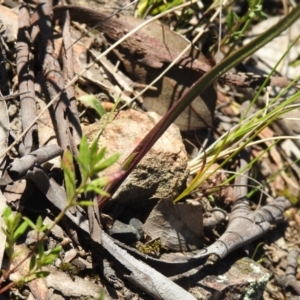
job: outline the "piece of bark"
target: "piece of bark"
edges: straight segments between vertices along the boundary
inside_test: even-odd
[[[71,112],[70,107],[70,102],[67,96],[66,92],[61,92],[64,90],[65,84],[59,63],[54,54],[54,46],[52,36],[52,5],[51,1],[44,0],[40,0],[35,13],[32,19],[32,30],[31,37],[34,44],[37,58],[42,66],[42,71],[47,89],[45,95],[48,100],[48,102],[60,93],[59,99],[53,103],[52,107],[54,112],[53,117],[53,123],[56,131],[59,144],[63,149],[69,149],[73,153],[77,153],[77,147],[73,146],[77,143],[72,141],[73,136],[69,124],[70,116]]]
[[[79,115],[77,107],[74,88],[74,84],[67,87],[66,90],[67,98],[69,99],[70,105],[67,109],[71,111],[68,114],[68,119],[70,128],[70,132],[73,136],[69,139],[72,144],[72,148],[75,155],[78,155],[78,149],[82,135],[82,132],[80,124]],[[63,63],[63,73],[64,79],[66,83],[70,81],[74,77],[73,54],[72,46],[73,42],[70,35],[70,17],[68,12],[65,12],[63,26],[63,49],[62,53]]]
[[[155,270],[148,266],[142,262],[135,259],[124,250],[119,247],[103,232],[102,240],[102,244],[105,249],[119,262],[129,271],[129,275],[125,275],[125,278],[133,283],[143,290],[155,299],[173,300],[176,299],[195,300],[196,298],[171,281]]]
[[[52,179],[47,176],[44,171],[36,167],[34,167],[32,171],[27,172],[26,177],[27,179],[31,179],[40,190],[50,201],[54,205],[60,210],[64,209],[67,203],[67,198],[65,190]],[[66,213],[66,216],[79,227],[89,233],[89,229],[88,220],[79,212],[83,210],[81,207],[77,206],[73,213],[69,209]]]
[[[8,140],[10,128],[10,124],[8,112],[7,107],[7,105],[5,101],[0,101],[0,118],[1,122],[0,131],[0,149],[2,149],[2,151],[6,149],[8,145]],[[6,159],[6,158],[7,157],[4,156],[0,157],[0,167],[1,171],[3,170]],[[3,74],[0,73],[0,76],[1,78]],[[4,64],[2,64],[2,67],[4,67]],[[3,72],[4,72],[6,72],[4,69]],[[0,70],[1,73],[2,72],[1,69]],[[1,47],[0,49],[1,51]],[[0,55],[1,57],[1,53]]]
[[[275,278],[277,283],[281,286],[285,288],[291,287],[294,292],[297,296],[300,296],[300,286],[296,279],[296,276],[295,276],[297,272],[298,262],[299,251],[296,249],[292,249],[288,254],[287,261],[287,265],[285,273],[285,275],[277,276]]]
[[[291,206],[291,204],[289,200],[283,197],[276,198],[274,201],[262,207],[254,212],[249,212],[248,201],[245,197],[242,196],[234,202],[228,226],[225,232],[218,240],[196,255],[192,260],[198,259],[202,257],[206,257],[210,255],[215,255],[219,258],[223,258],[234,250],[248,244],[250,242],[266,234],[271,229],[271,225],[282,221],[283,217],[283,212]]]
[[[30,17],[27,5],[20,6],[19,15],[19,25],[17,47],[17,69],[19,85],[19,91],[24,94],[20,95],[20,100],[22,120],[22,124],[23,130],[30,126],[36,115],[35,89],[34,84],[33,59],[31,51],[32,45],[29,31],[30,25]],[[24,137],[23,141],[25,149],[25,155],[37,149],[39,145],[38,136],[38,130],[36,122],[27,132]]]
[[[12,182],[20,179],[31,169],[35,166],[41,165],[41,164],[50,160],[55,157],[59,156],[63,153],[62,149],[58,145],[52,144],[43,147],[26,155],[19,159],[14,160],[7,168],[4,174],[0,179],[0,185],[6,185]]]
[[[170,33],[169,29],[163,25],[158,23],[152,23],[131,36],[123,43],[122,47],[127,50],[128,54],[137,58],[140,62],[153,68],[161,68],[164,63],[171,63],[180,53],[177,47],[184,39],[178,35],[179,39],[175,37],[176,34]],[[71,5],[61,6],[54,7],[54,19],[61,19],[63,13],[68,9],[72,20],[86,24],[92,27],[96,27],[103,31],[105,35],[107,35],[110,40],[118,40],[131,30],[142,23],[143,21],[130,16],[112,17],[102,12],[83,7]],[[184,67],[199,69],[198,70],[203,73],[208,72],[211,68],[211,67],[203,56],[203,61],[193,61],[192,57],[185,54],[178,64]],[[166,45],[165,41],[167,35],[170,35],[170,41],[171,45]],[[161,41],[161,37],[165,39]],[[186,46],[187,43],[182,42]]]
[[[93,198],[93,201],[94,205],[92,206],[88,206],[87,210],[88,216],[89,226],[89,230],[92,240],[97,241],[100,245],[101,243],[102,229],[100,217],[100,214],[97,203],[97,197],[95,196],[91,196],[92,193],[88,193],[88,195],[87,199],[89,199]]]
[[[11,13],[7,8],[2,10],[2,4],[0,7],[0,36],[1,40],[0,45],[0,59],[1,63],[0,68],[0,79],[1,95],[8,95],[12,89],[11,82],[11,78],[9,78],[9,74],[11,70],[11,65],[7,57],[7,53],[9,52],[9,48],[6,42],[14,42],[14,31],[17,32],[17,28],[10,19]]]
[[[118,277],[115,272],[110,265],[110,264],[105,258],[102,263],[103,263],[103,274],[106,279],[114,288],[118,290],[122,289],[124,285],[123,283]]]

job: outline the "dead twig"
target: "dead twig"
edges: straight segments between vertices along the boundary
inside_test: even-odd
[[[295,249],[294,249],[289,252],[287,259],[287,265],[285,273],[285,275],[283,275],[275,277],[277,282],[281,287],[285,288],[289,288],[289,287],[294,291],[296,295],[300,296],[300,286],[297,281],[295,276],[297,272],[298,261],[299,251]]]
[[[3,175],[0,179],[0,185],[6,185],[11,183],[22,178],[26,177],[26,173],[27,173],[34,167],[42,164],[63,153],[63,150],[59,146],[54,144],[50,144],[43,147],[26,155],[19,159],[15,159],[6,169]]]
[[[17,69],[19,84],[20,99],[22,118],[22,125],[23,129],[27,128],[32,122],[36,116],[35,87],[34,86],[33,57],[31,52],[32,44],[29,31],[30,27],[30,17],[27,5],[21,5],[19,12],[19,24],[17,48]],[[38,136],[38,130],[37,123],[34,123],[23,139],[24,147],[24,151],[23,155],[27,154],[37,149],[39,145]]]
[[[74,154],[78,155],[78,146],[80,142],[80,138],[82,137],[82,133],[79,118],[79,114],[77,108],[74,88],[74,84],[66,87],[66,91],[67,97],[70,102],[70,106],[67,107],[67,117],[69,122],[70,128],[70,133],[72,133],[72,137],[70,137],[70,142],[72,143],[72,147]],[[74,77],[73,54],[72,42],[70,34],[70,17],[68,12],[65,12],[64,16],[63,29],[63,49],[62,53],[63,65],[63,74],[65,83],[69,82]]]
[[[74,153],[76,150],[72,148],[72,144],[71,140],[72,136],[69,124],[68,115],[68,111],[70,111],[70,103],[66,93],[65,92],[61,93],[65,89],[65,84],[59,64],[54,54],[54,47],[52,37],[52,6],[51,1],[43,1],[41,0],[33,17],[32,34],[31,36],[34,43],[38,58],[42,65],[42,69],[48,93],[46,96],[48,96],[48,102],[60,92],[60,98],[57,101],[53,103],[53,109],[54,113],[53,122],[55,128],[57,132],[57,136],[60,146],[64,149],[70,148]]]

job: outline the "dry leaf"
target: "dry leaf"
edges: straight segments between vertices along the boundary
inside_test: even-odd
[[[160,238],[163,246],[176,251],[191,251],[202,247],[203,227],[202,206],[199,202],[191,200],[185,203],[174,204],[172,198],[160,200],[156,207],[152,211],[143,227],[144,232],[153,239]]]

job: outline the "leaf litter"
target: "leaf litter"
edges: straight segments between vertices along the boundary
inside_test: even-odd
[[[254,156],[262,155],[259,165],[250,171],[252,177],[257,171],[257,180],[262,181],[266,192],[272,196],[259,201],[246,199],[247,189],[234,188],[233,192],[220,186],[217,179],[209,178],[213,182],[218,183],[215,192],[212,183],[198,188],[186,203],[173,204],[172,198],[165,199],[157,194],[157,182],[151,183],[155,187],[150,187],[144,182],[144,189],[155,191],[148,194],[136,194],[128,204],[121,192],[117,201],[110,203],[105,209],[113,220],[119,220],[128,225],[133,218],[139,218],[144,224],[142,228],[145,234],[141,241],[151,246],[151,241],[160,240],[160,249],[149,255],[138,252],[133,245],[125,245],[112,239],[104,232],[98,231],[102,236],[102,241],[94,237],[98,225],[91,210],[88,217],[84,209],[77,207],[65,213],[67,218],[61,222],[64,239],[57,238],[53,231],[50,235],[46,246],[50,249],[59,244],[63,247],[62,256],[56,260],[54,266],[45,268],[51,273],[48,277],[34,280],[17,291],[24,297],[28,296],[34,299],[49,299],[60,294],[67,298],[98,297],[102,288],[105,292],[105,299],[120,299],[124,298],[149,299],[161,297],[165,299],[208,299],[215,296],[222,299],[223,295],[236,296],[242,285],[252,300],[256,298],[250,290],[260,293],[266,299],[278,299],[289,293],[298,295],[299,290],[296,278],[297,260],[297,248],[297,231],[300,221],[296,207],[287,211],[287,221],[283,221],[283,211],[290,207],[290,202],[284,197],[271,200],[281,195],[296,202],[299,197],[299,189],[297,169],[293,166],[296,150],[285,154],[280,149],[272,148],[270,152],[263,152],[271,144],[266,142],[247,151]],[[59,163],[53,159],[59,152],[53,155],[49,152],[41,161],[35,151],[41,151],[40,147],[27,153],[16,149],[5,157],[6,166],[2,168],[3,193],[7,203],[20,210],[26,215],[46,213],[53,219],[58,210],[62,210],[67,200]],[[41,145],[66,145],[76,153],[78,142],[75,135],[68,141],[66,137],[64,122],[60,122],[62,115],[58,110],[55,117],[60,127],[58,135],[54,134],[55,127],[52,123],[50,116],[45,115],[38,122],[38,132]],[[92,76],[86,74],[76,92],[92,94],[100,90],[107,93],[107,99],[112,99],[120,96],[128,100],[126,88],[116,88],[115,79],[106,79],[111,75],[100,75],[95,67]],[[72,251],[75,262],[77,256],[87,263],[83,267],[79,267],[75,275],[59,268]],[[226,167],[230,171],[240,170],[240,176],[235,179],[235,187],[246,186],[247,173],[237,161],[233,161]],[[9,201],[9,183],[17,184],[22,178],[26,179],[26,188],[20,195]],[[82,107],[78,104],[79,110],[84,111],[80,121],[87,122],[97,119],[96,115],[89,107]],[[174,161],[174,170],[165,173],[164,177],[176,178],[174,185],[181,190],[182,184],[175,172],[179,167]],[[81,69],[83,65],[79,62],[85,47],[80,43],[80,50],[75,51],[75,71]],[[153,171],[153,160],[140,174],[140,178],[149,177]],[[199,149],[201,136],[184,134]],[[7,148],[8,138],[8,131],[4,130],[1,138],[4,142],[2,149]],[[265,131],[258,138],[271,137],[276,131]],[[27,166],[18,162],[26,159],[26,154],[33,159]],[[15,251],[29,252],[26,245],[22,244]],[[237,250],[243,246],[252,256],[248,259],[242,250]],[[18,272],[26,274],[26,264],[18,267]],[[4,121],[8,116],[5,106],[1,111]],[[285,151],[295,146],[283,146],[282,142],[281,147]],[[93,270],[86,268],[88,262],[92,262]],[[36,109],[41,109],[44,104],[42,99]],[[0,245],[4,245],[4,238],[0,234]],[[250,288],[248,283],[252,280],[257,283]],[[274,290],[280,286],[280,291],[276,297]],[[284,267],[287,258],[291,269]],[[135,137],[135,141],[130,141],[130,146],[138,141],[139,137]],[[39,93],[44,93],[44,88],[41,84]],[[259,169],[265,164],[265,174]],[[174,193],[174,188],[168,187],[169,193]],[[10,116],[11,124],[18,121]],[[273,228],[280,220],[283,225]],[[98,277],[105,278],[108,283],[104,283]],[[9,125],[5,124],[0,127],[5,130]],[[177,158],[178,150],[171,155]],[[276,275],[274,280],[270,279],[272,273]],[[15,172],[15,166],[23,168]],[[111,255],[104,254],[103,247]],[[5,249],[0,249],[0,258]],[[5,255],[1,264],[5,266]],[[12,12],[6,9],[4,15]],[[122,75],[125,83],[129,81]],[[168,163],[162,168],[167,170]],[[176,143],[181,143],[180,136]],[[225,256],[229,261],[222,261]],[[11,280],[18,280],[12,275]],[[18,186],[13,191],[18,192]],[[7,82],[11,80],[7,75]],[[128,119],[137,112],[133,112]],[[11,19],[17,16],[12,14]],[[90,87],[84,87],[88,83]]]

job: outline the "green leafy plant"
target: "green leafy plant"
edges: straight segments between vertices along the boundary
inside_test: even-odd
[[[99,100],[93,95],[83,95],[77,99],[87,106],[93,108],[98,114],[101,118],[106,112],[106,111]]]
[[[174,31],[184,28],[189,27],[191,19],[195,16],[195,11],[190,7],[182,7],[183,4],[188,4],[191,6],[196,3],[192,1],[176,0],[143,0],[139,2],[136,11],[136,15],[141,18],[146,18],[148,15],[155,16],[166,13],[170,16],[170,11],[172,10],[177,12],[173,14],[175,20],[177,20],[173,27]]]
[[[92,190],[98,194],[108,196],[109,194],[102,189],[108,184],[118,178],[118,173],[98,178],[92,179],[95,175],[109,167],[117,161],[119,154],[115,154],[107,158],[104,158],[106,150],[105,148],[99,149],[98,144],[98,139],[94,140],[89,147],[86,137],[81,140],[79,151],[79,155],[75,159],[81,171],[81,182],[77,187],[75,168],[72,155],[67,149],[64,154],[62,160],[62,166],[64,174],[67,198],[67,202],[65,207],[55,219],[55,221],[49,228],[43,224],[42,218],[38,217],[36,223],[32,222],[29,218],[23,216],[19,213],[13,213],[9,207],[6,207],[3,213],[3,218],[5,226],[2,230],[6,237],[6,243],[5,250],[9,260],[8,268],[2,271],[0,279],[0,295],[15,285],[23,285],[35,279],[44,277],[50,274],[48,271],[44,271],[42,267],[52,264],[58,256],[62,247],[56,247],[45,252],[43,241],[54,226],[62,219],[68,209],[77,205],[94,205],[89,201],[77,201],[78,196]],[[36,233],[37,241],[34,247],[18,265],[11,269],[11,265],[14,259],[21,254],[14,251],[14,247],[19,237],[29,228],[33,229]],[[28,272],[19,281],[12,282],[1,288],[2,284],[8,279],[9,275],[16,271],[20,265],[30,258]]]
[[[185,1],[181,0],[173,0],[169,1],[159,0],[140,0],[139,3],[138,7],[137,12],[139,16],[144,17],[148,14],[155,15],[164,12],[181,4]]]
[[[38,218],[35,225],[29,218],[22,217],[20,213],[13,213],[9,207],[6,207],[2,215],[5,226],[2,230],[6,237],[6,241],[5,250],[9,260],[7,269],[2,271],[0,279],[0,295],[15,285],[22,285],[31,281],[37,278],[42,278],[50,274],[49,272],[41,270],[43,267],[53,263],[58,256],[61,250],[59,246],[47,251],[44,250],[43,240],[38,238],[36,245],[30,253],[31,256],[29,266],[28,272],[17,281],[16,282],[12,282],[1,288],[1,285],[6,281],[10,274],[17,270],[18,266],[11,268],[11,265],[14,260],[21,253],[15,252],[14,247],[19,237],[24,234],[28,227],[33,228],[38,236],[44,233],[48,228],[42,224],[42,217]],[[20,263],[24,263],[29,257],[28,255]]]
[[[234,42],[231,49],[232,50],[236,44],[236,41],[243,37],[246,31],[255,19],[266,19],[267,17],[262,10],[262,0],[247,0],[249,8],[247,12],[240,18],[233,10],[229,10],[229,11],[226,17],[226,22],[229,33],[223,38],[221,45],[231,43],[233,40]],[[230,53],[231,51],[227,52]]]
[[[6,228],[6,229],[1,228],[6,237],[6,244],[5,249],[8,256],[11,261],[15,256],[14,252],[13,247],[18,238],[25,232],[28,226],[28,223],[24,220],[21,224],[22,217],[20,213],[14,214],[12,212],[10,208],[6,207],[3,213],[2,217],[4,221]]]
[[[79,147],[79,156],[75,158],[79,166],[81,173],[81,182],[77,188],[76,187],[75,166],[74,168],[73,158],[69,150],[65,151],[62,162],[62,167],[64,171],[64,175],[68,202],[68,206],[81,205],[91,204],[90,203],[81,201],[77,202],[77,198],[80,194],[91,191],[104,196],[108,196],[108,194],[103,188],[109,183],[118,178],[118,172],[109,176],[102,177],[90,180],[90,178],[109,167],[117,161],[120,155],[121,154],[114,154],[108,158],[104,159],[106,148],[98,149],[98,139],[95,139],[89,147],[86,137],[83,137]]]

